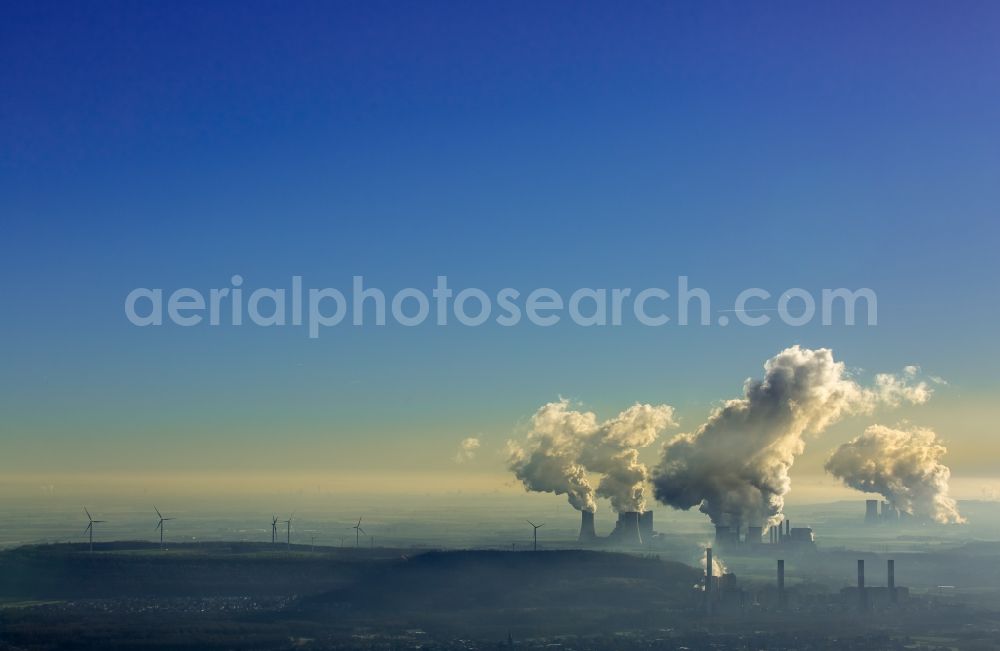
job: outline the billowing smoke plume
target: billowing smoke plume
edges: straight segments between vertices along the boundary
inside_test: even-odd
[[[514,441],[508,441],[508,465],[527,490],[567,495],[569,503],[578,510],[594,512],[596,508],[594,490],[588,479],[586,470],[579,461],[580,449],[582,442],[580,432],[592,430],[596,425],[596,419],[593,414],[566,410],[567,402],[561,401],[544,405],[533,415],[531,427],[524,445]]]
[[[653,472],[654,493],[658,500],[675,508],[686,510],[697,505],[716,524],[776,524],[780,522],[785,496],[790,488],[789,470],[804,447],[803,434],[819,432],[846,415],[870,411],[879,403],[924,402],[932,391],[924,382],[914,384],[916,372],[905,372],[903,376],[879,375],[874,388],[862,387],[849,376],[843,363],[835,360],[830,349],[805,349],[794,345],[764,363],[764,379],[748,379],[744,385],[744,397],[724,402],[696,431],[676,436],[664,446],[663,458]]]
[[[673,409],[666,405],[636,404],[609,420],[600,423],[594,413],[572,410],[565,399],[542,406],[532,418],[530,430],[524,443],[508,441],[509,466],[527,490],[565,494],[575,508],[592,512],[596,510],[596,497],[608,497],[615,511],[641,511],[645,506],[644,488],[649,476],[648,468],[638,459],[638,449],[652,444],[663,430],[674,425]],[[603,475],[595,491],[588,478],[588,471]]]
[[[717,551],[713,551],[712,566],[712,575],[715,577],[719,577],[728,572],[728,568],[719,556]],[[708,560],[707,548],[712,543],[706,543],[702,548],[700,564],[703,571],[707,573],[707,564]]]
[[[842,445],[831,455],[825,466],[826,470],[843,481],[845,485],[866,492],[880,494],[900,511],[942,523],[965,522],[959,513],[955,500],[948,495],[950,471],[940,460],[948,450],[938,441],[933,430],[923,428],[895,429],[879,425],[871,425],[861,435]]]

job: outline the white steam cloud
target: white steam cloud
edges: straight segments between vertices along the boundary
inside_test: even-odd
[[[719,556],[717,551],[713,550],[712,567],[712,573],[714,577],[719,577],[728,572],[728,568]],[[707,573],[707,559],[708,555],[707,550],[711,543],[705,543],[702,547],[702,553],[700,563],[702,570]]]
[[[479,439],[474,437],[470,437],[462,440],[459,444],[459,448],[454,458],[455,462],[460,464],[474,459],[476,455],[477,450],[481,447],[481,443]]]
[[[895,429],[879,425],[871,425],[861,435],[842,445],[831,455],[825,466],[826,470],[843,481],[845,485],[866,492],[880,494],[900,511],[941,523],[959,523],[965,521],[958,511],[956,501],[949,496],[950,469],[940,461],[948,450],[939,442],[934,431],[925,428]]]
[[[678,509],[687,510],[697,505],[715,524],[772,525],[780,522],[785,496],[791,488],[789,473],[796,457],[804,450],[803,434],[820,432],[846,415],[869,412],[878,404],[898,405],[902,402],[924,403],[932,392],[925,382],[916,381],[916,368],[906,370],[899,376],[884,374],[877,376],[873,388],[863,387],[850,377],[843,363],[835,360],[830,349],[808,349],[792,346],[764,363],[764,379],[747,379],[743,397],[725,402],[696,431],[678,435],[664,445],[662,461],[653,470],[654,494],[659,501]]]
[[[880,401],[890,406],[895,407],[903,403],[921,404],[928,401],[933,391],[926,382],[917,380],[917,376],[919,372],[919,367],[911,365],[904,367],[902,375],[880,373],[875,376],[875,391]],[[938,378],[933,378],[934,383],[944,383]]]
[[[508,466],[527,490],[567,495],[569,503],[579,510],[595,512],[597,496],[608,498],[616,512],[641,511],[645,506],[645,486],[649,477],[648,468],[638,459],[638,450],[653,443],[662,431],[674,425],[673,408],[667,405],[636,404],[609,420],[600,423],[595,413],[572,410],[567,400],[545,404],[533,416],[529,433],[524,443],[508,441]],[[588,471],[603,475],[595,490],[590,482]]]

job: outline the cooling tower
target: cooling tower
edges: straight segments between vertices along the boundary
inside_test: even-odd
[[[732,537],[731,528],[727,525],[716,525],[715,543],[719,545],[724,545],[729,543]]]
[[[883,501],[881,506],[882,510],[881,519],[885,522],[894,522],[900,520],[900,512],[892,505],[889,502]]]
[[[763,528],[759,526],[750,526],[747,530],[746,540],[747,544],[758,544],[762,543],[762,536]]]
[[[879,521],[879,500],[866,500],[865,505],[866,503],[865,524],[873,524]]]
[[[594,512],[583,510],[585,511],[581,511],[581,526],[578,540],[582,543],[586,543],[594,541],[596,539],[596,535],[594,519]]]
[[[642,545],[642,540],[639,527],[639,520],[640,514],[637,512],[624,512],[619,514],[615,529],[610,537],[616,544],[625,545]]]
[[[653,527],[653,510],[649,510],[641,513],[639,517],[639,528],[641,537],[643,541],[649,542],[652,538],[654,532]]]

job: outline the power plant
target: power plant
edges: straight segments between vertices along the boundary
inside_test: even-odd
[[[734,526],[726,525],[716,525],[715,543],[720,546],[751,545],[797,545],[804,548],[815,546],[815,536],[812,529],[807,527],[792,528],[790,520],[786,519],[777,525],[768,528],[768,542],[763,542],[763,527],[754,525],[747,527],[745,536],[742,535],[740,524]]]
[[[713,548],[708,546],[705,550],[705,570],[703,596],[706,614],[710,615],[730,613],[742,610],[746,604],[746,593],[740,588],[735,574],[724,570],[721,576],[715,576],[714,567]]]
[[[909,589],[895,584],[895,563],[891,558],[886,561],[886,586],[871,586],[867,581],[865,560],[857,560],[857,572],[856,585],[842,589],[839,596],[831,595],[831,601],[803,600],[795,589],[788,589],[786,585],[786,562],[784,558],[776,559],[776,580],[773,588],[754,592],[741,587],[735,574],[716,561],[715,549],[707,546],[704,551],[704,572],[702,588],[703,603],[706,614],[712,616],[745,613],[751,608],[761,608],[785,611],[798,611],[803,608],[809,609],[834,607],[839,604],[849,611],[864,613],[902,607],[910,600]]]
[[[638,512],[631,511],[619,513],[617,522],[614,529],[609,536],[608,539],[616,544],[634,546],[642,545],[643,541],[640,531],[639,525],[640,515]]]
[[[906,602],[909,598],[909,589],[905,587],[897,587],[895,581],[895,566],[894,559],[888,559],[886,567],[886,587],[866,585],[865,562],[862,558],[857,563],[857,587],[846,587],[841,590],[841,600],[845,606],[855,608],[860,612],[866,612],[888,608]]]
[[[732,525],[716,524],[714,543],[717,547],[723,548],[743,545],[765,549],[767,545],[793,545],[803,549],[815,548],[815,536],[812,528],[806,527],[791,528],[791,520],[785,519],[780,523],[766,528],[759,525],[750,525],[744,530],[739,523]],[[639,546],[648,545],[655,537],[653,510],[618,512],[614,528],[606,537],[597,536],[594,511],[582,510],[578,542],[587,545],[607,543],[623,546]]]
[[[595,525],[595,515],[592,511],[582,510],[581,515],[581,526],[578,541],[584,544],[598,544],[604,542],[624,546],[640,546],[651,541],[655,534],[654,528],[653,511],[649,510],[641,512],[633,511],[619,513],[614,528],[607,537],[601,538],[597,535]]]
[[[910,517],[908,513],[901,511],[888,501],[881,501],[874,499],[869,499],[864,502],[866,507],[864,521],[866,525],[885,524],[897,523]]]

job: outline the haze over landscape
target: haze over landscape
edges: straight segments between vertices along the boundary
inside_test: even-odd
[[[1000,443],[997,434],[1000,207],[1000,8],[994,3],[579,3],[72,3],[4,4],[0,16],[0,651],[81,648],[347,648],[990,649],[1000,624]]]

